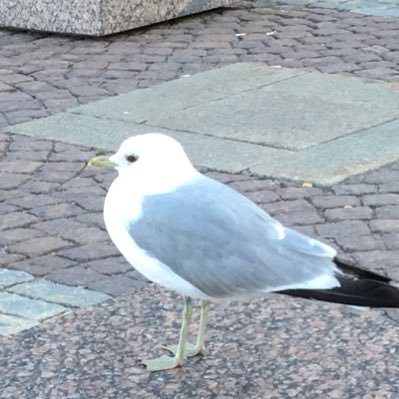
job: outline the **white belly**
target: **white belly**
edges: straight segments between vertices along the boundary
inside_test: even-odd
[[[128,262],[138,271],[148,279],[169,289],[176,291],[185,296],[203,299],[210,299],[208,296],[172,271],[169,267],[150,255],[144,250],[139,247],[129,233],[129,225],[137,220],[141,217],[141,202],[137,197],[130,195],[118,195],[121,182],[116,179],[110,188],[107,195],[104,206],[104,218],[107,230],[113,242]],[[132,198],[136,198],[136,202],[132,201]]]

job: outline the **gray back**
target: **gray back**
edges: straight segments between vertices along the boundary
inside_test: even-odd
[[[258,291],[271,290],[295,283],[302,283],[333,270],[331,256],[319,242],[290,229],[284,229],[285,236],[283,240],[276,227],[280,224],[257,206],[239,193],[220,183],[201,175],[201,177],[171,193],[145,197],[142,217],[135,223],[130,225],[129,231],[138,245],[207,295],[219,298],[243,295]]]

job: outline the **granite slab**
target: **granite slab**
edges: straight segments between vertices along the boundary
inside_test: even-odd
[[[6,27],[41,31],[45,31],[97,36],[101,36],[137,28],[167,20],[200,12],[228,5],[237,0],[101,0],[5,0],[0,2],[0,27]]]
[[[53,116],[10,127],[9,132],[37,137],[55,139],[104,149],[111,151],[117,148],[122,140],[132,135],[158,131],[174,137],[182,143],[194,165],[210,170],[231,173],[247,172],[257,176],[304,181],[326,186],[338,183],[350,176],[374,169],[399,159],[399,145],[397,132],[399,120],[399,93],[397,85],[371,80],[290,69],[268,67],[258,64],[242,63],[208,71],[145,89],[131,92],[75,108]]]

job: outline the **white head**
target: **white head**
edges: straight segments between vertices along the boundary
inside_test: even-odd
[[[146,185],[171,186],[175,187],[186,182],[198,174],[191,163],[180,144],[174,139],[166,135],[159,133],[150,133],[131,137],[123,141],[117,152],[109,158],[121,176],[126,176],[139,180]]]

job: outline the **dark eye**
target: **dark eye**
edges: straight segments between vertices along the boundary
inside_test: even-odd
[[[138,157],[134,155],[128,155],[127,157],[126,155],[126,159],[129,163],[133,163],[137,161]]]

